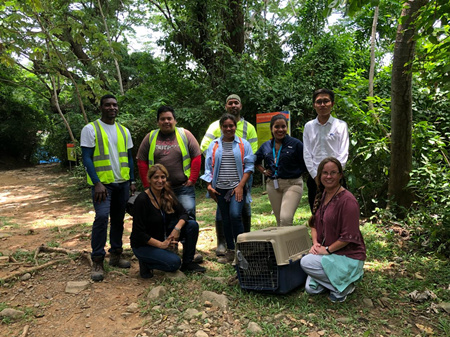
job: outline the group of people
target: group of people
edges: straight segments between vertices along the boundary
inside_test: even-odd
[[[139,261],[140,277],[152,278],[154,269],[166,271],[205,272],[205,268],[200,265],[203,256],[195,253],[199,230],[195,207],[195,184],[199,177],[202,152],[205,157],[204,173],[200,178],[207,183],[207,193],[217,204],[216,218],[217,254],[219,263],[230,263],[234,258],[237,235],[251,230],[251,194],[252,176],[255,168],[267,178],[267,192],[278,226],[291,226],[303,192],[303,175],[308,172],[308,197],[312,215],[309,221],[313,244],[308,255],[301,259],[301,266],[308,275],[305,288],[308,293],[315,294],[329,290],[332,302],[343,301],[354,289],[354,283],[362,277],[365,246],[359,227],[359,206],[353,195],[346,189],[343,172],[348,156],[349,137],[346,123],[331,116],[335,96],[331,90],[319,89],[313,93],[313,105],[318,117],[304,125],[303,142],[287,134],[288,122],[283,114],[274,115],[270,122],[271,138],[258,149],[257,133],[253,125],[241,117],[242,104],[240,97],[234,94],[227,97],[225,104],[226,113],[209,127],[200,145],[189,130],[178,127],[174,110],[169,106],[161,106],[157,112],[158,129],[149,132],[142,141],[137,154],[137,166],[145,191],[138,195],[134,203],[133,224],[130,242],[133,252]],[[136,193],[132,152],[133,143],[129,131],[115,120],[118,114],[118,105],[115,96],[105,94],[100,101],[101,118],[85,126],[81,134],[82,157],[87,173],[88,182],[92,187],[92,197],[96,215],[92,229],[92,279],[99,282],[104,276],[104,261],[108,222],[110,217],[110,265],[125,268],[130,268],[130,262],[123,258],[122,241],[125,206],[130,194]],[[176,251],[179,242],[183,242],[183,253],[181,259]]]

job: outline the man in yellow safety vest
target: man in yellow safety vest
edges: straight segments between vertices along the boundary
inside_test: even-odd
[[[107,236],[108,219],[110,218],[111,225],[110,232],[110,265],[122,268],[130,268],[130,262],[122,258],[122,240],[125,210],[129,195],[135,193],[134,169],[131,149],[133,144],[129,130],[115,121],[119,111],[117,100],[113,95],[106,95],[101,98],[100,103],[101,118],[87,125],[82,129],[80,141],[83,163],[87,173],[87,181],[92,187],[92,195],[95,212],[95,218],[92,229],[91,244],[92,251],[91,256],[93,263],[91,274],[91,279],[95,281],[103,281],[104,267],[105,247]]]
[[[178,200],[187,211],[191,219],[196,220],[195,199],[195,184],[199,175],[201,164],[201,154],[199,144],[191,132],[183,128],[175,126],[177,123],[175,113],[173,108],[169,106],[161,106],[157,111],[157,121],[159,128],[151,131],[146,135],[142,141],[137,154],[137,162],[142,183],[144,188],[148,188],[147,173],[149,168],[155,164],[161,164],[165,166],[169,174],[168,180]]]

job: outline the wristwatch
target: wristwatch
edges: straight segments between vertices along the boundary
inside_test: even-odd
[[[326,250],[330,256],[332,254],[329,249],[329,246],[326,246]]]

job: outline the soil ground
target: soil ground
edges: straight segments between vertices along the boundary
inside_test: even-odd
[[[29,280],[10,282],[0,287],[0,302],[9,307],[28,312],[32,311],[29,321],[20,320],[5,324],[0,324],[0,336],[21,336],[24,326],[29,325],[28,336],[136,336],[142,328],[143,319],[138,313],[124,316],[127,307],[132,303],[137,303],[148,288],[157,283],[164,275],[160,274],[149,280],[141,279],[138,275],[138,261],[132,258],[132,266],[126,274],[115,268],[107,274],[103,282],[91,282],[90,288],[77,295],[65,293],[66,282],[90,280],[90,262],[84,258],[79,258],[66,263],[59,263],[35,273]],[[9,275],[35,266],[34,252],[41,245],[64,248],[69,250],[90,251],[90,242],[89,235],[94,215],[92,206],[88,203],[84,204],[75,204],[81,199],[67,194],[68,175],[59,171],[55,165],[48,164],[29,168],[0,171],[0,255],[28,256],[28,260],[17,264],[0,262],[0,279]],[[131,230],[131,217],[127,215],[125,220],[124,247],[129,250],[129,234]],[[65,257],[56,253],[40,253],[39,264]],[[211,231],[201,231],[200,240],[204,243],[197,247],[203,251],[208,249],[204,244],[212,242]],[[81,188],[72,192],[90,194],[89,189]]]

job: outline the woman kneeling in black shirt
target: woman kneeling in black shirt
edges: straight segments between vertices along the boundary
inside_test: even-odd
[[[139,262],[141,278],[149,278],[153,276],[153,269],[169,272],[173,272],[179,269],[184,272],[206,272],[204,268],[193,262],[199,230],[198,222],[189,219],[188,215],[182,205],[178,202],[167,181],[168,175],[167,169],[162,164],[156,164],[149,169],[147,176],[150,187],[135,199],[132,232],[130,238],[130,243],[133,251]],[[183,254],[182,259],[170,249],[176,247],[181,239],[183,243]]]

